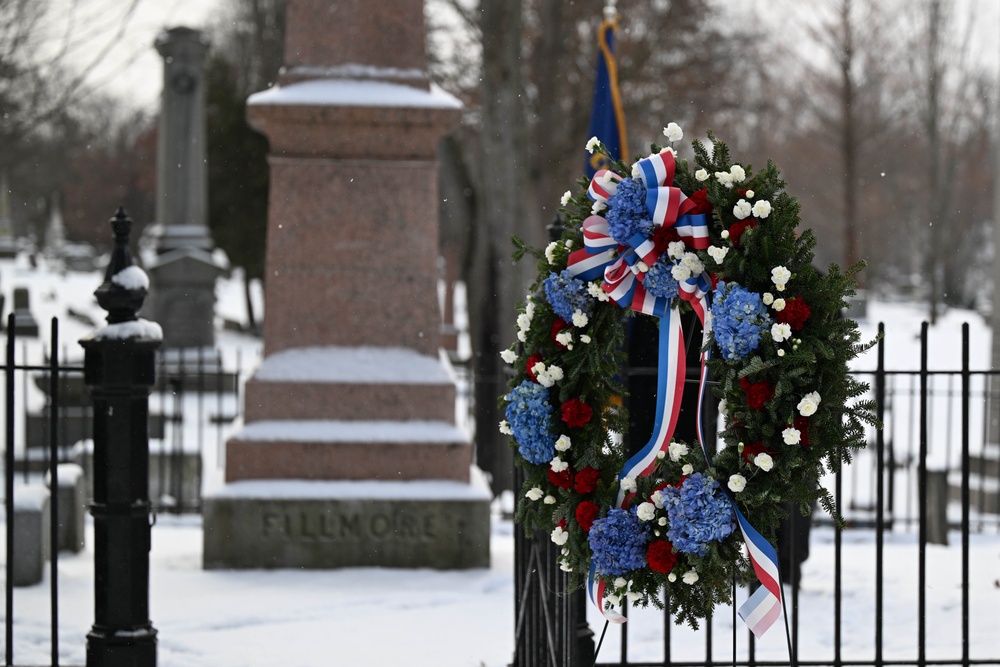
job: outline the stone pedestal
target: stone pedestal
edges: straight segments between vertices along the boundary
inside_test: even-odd
[[[427,82],[422,0],[387,0],[377,6],[357,0],[332,5],[322,0],[288,0],[285,69],[278,86],[249,98],[248,119],[271,143],[264,363],[246,386],[244,427],[227,442],[224,486],[205,495],[205,567],[322,567],[367,566],[460,568],[488,565],[490,492],[472,462],[470,437],[454,425],[456,385],[447,359],[440,351],[440,318],[437,300],[438,256],[437,143],[459,120],[460,103]]]

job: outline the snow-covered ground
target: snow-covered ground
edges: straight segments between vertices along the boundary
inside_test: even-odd
[[[513,527],[499,512],[492,519],[491,568],[457,572],[358,568],[335,571],[205,571],[201,569],[201,519],[196,516],[159,516],[152,532],[150,615],[159,633],[159,663],[171,667],[215,665],[317,667],[339,664],[498,667],[509,664],[514,648]],[[44,331],[51,316],[59,315],[68,358],[82,358],[74,342],[95,326],[68,315],[66,303],[99,325],[102,315],[90,297],[101,275],[58,274],[0,262],[0,284],[8,299],[15,284],[32,286],[32,307]],[[885,659],[916,658],[917,551],[915,534],[901,530],[886,537]],[[843,659],[873,659],[875,563],[873,533],[860,530],[847,533],[844,540]],[[812,554],[804,569],[800,606],[800,657],[814,659],[833,657],[833,532],[826,527],[813,530]],[[928,554],[927,658],[954,658],[961,655],[960,554],[958,535],[952,535],[951,547],[930,546]],[[63,664],[84,664],[85,636],[93,621],[93,536],[90,524],[85,552],[59,555],[60,654]],[[977,535],[971,540],[971,658],[1000,658],[1000,639],[995,631],[995,610],[1000,607],[1000,535]],[[49,589],[47,574],[43,584],[14,591],[15,659],[20,664],[42,663],[48,659]],[[887,323],[887,368],[917,369],[916,337],[924,312],[911,304],[873,302],[862,328],[868,338],[879,321]],[[931,333],[932,368],[958,368],[960,323],[971,323],[973,369],[989,369],[989,331],[976,313],[950,311]],[[629,660],[662,661],[663,623],[660,612],[634,609],[627,627]],[[702,660],[706,635],[675,627],[671,652],[674,660]],[[713,650],[716,660],[730,655],[732,612],[721,608],[714,622]],[[234,281],[221,282],[218,301],[227,318],[240,322],[242,294]],[[758,659],[784,660],[786,651],[783,630],[777,625],[757,646]],[[218,342],[224,353],[238,348],[252,365],[260,343],[220,330]],[[869,487],[871,458],[863,454],[845,477],[848,486]],[[610,630],[599,657],[603,663],[619,659],[620,631]],[[954,439],[954,423],[939,417],[932,453]],[[893,437],[901,444],[913,417],[902,402],[893,408],[901,415]],[[598,636],[603,625],[595,610],[589,611],[592,628]],[[874,355],[868,354],[855,368],[874,369]],[[218,466],[213,448],[208,448],[206,470]],[[746,633],[739,631],[739,654],[746,652]],[[953,448],[939,458],[943,466],[954,460]]]

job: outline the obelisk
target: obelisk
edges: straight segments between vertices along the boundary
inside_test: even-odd
[[[225,483],[205,498],[205,567],[328,567],[361,566],[461,568],[486,566],[489,561],[489,489],[473,464],[470,437],[454,425],[456,384],[440,345],[440,318],[436,293],[438,249],[437,142],[459,121],[460,103],[428,81],[422,0],[346,1],[288,0],[284,69],[277,86],[250,97],[247,117],[271,142],[263,363],[246,385],[244,426],[226,443]]]

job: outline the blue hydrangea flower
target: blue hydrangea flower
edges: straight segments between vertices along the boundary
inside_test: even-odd
[[[568,270],[564,270],[560,274],[550,273],[549,277],[544,281],[544,289],[547,300],[557,315],[568,322],[572,321],[574,313],[577,309],[590,316],[591,302],[586,284],[572,275]]]
[[[626,510],[615,508],[610,510],[607,516],[594,521],[589,534],[589,541],[593,554],[593,562],[598,573],[604,575],[619,576],[646,566],[646,547],[649,540],[650,528],[648,524],[640,521],[633,510]]]
[[[643,283],[645,290],[654,296],[670,300],[674,299],[678,294],[678,281],[673,277],[672,272],[673,262],[664,254],[649,270],[646,274]]]
[[[728,360],[742,359],[757,349],[763,332],[769,330],[772,320],[770,315],[759,294],[748,291],[737,283],[727,283],[720,281],[717,286],[711,310],[713,319],[714,336],[724,358]]]
[[[679,552],[695,554],[702,556],[708,551],[708,543],[722,541],[732,533],[736,526],[735,516],[729,497],[722,493],[716,480],[700,472],[696,472],[686,478],[680,487],[666,487],[660,491],[666,511],[669,526],[667,537]]]
[[[620,244],[625,245],[634,234],[640,233],[648,237],[653,228],[653,223],[645,206],[646,190],[645,185],[639,180],[625,177],[618,185],[615,193],[607,200],[608,210],[605,217],[609,227],[609,234]]]
[[[521,384],[510,392],[505,398],[508,402],[506,410],[506,417],[515,440],[519,444],[518,451],[526,460],[533,464],[541,464],[549,462],[554,456],[554,438],[551,427],[553,408],[549,400],[549,389],[528,380],[524,380]]]

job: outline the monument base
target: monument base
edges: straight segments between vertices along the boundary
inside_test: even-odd
[[[247,480],[229,483],[205,495],[203,509],[203,567],[207,569],[293,568],[330,569],[349,567],[375,567],[461,569],[489,567],[490,555],[490,489],[481,471],[473,466],[470,483],[444,480],[366,481]]]

